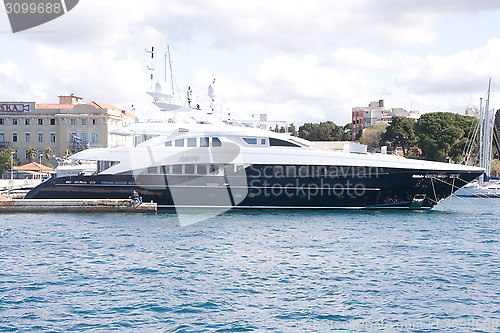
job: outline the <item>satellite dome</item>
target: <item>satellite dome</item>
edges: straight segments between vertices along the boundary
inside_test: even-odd
[[[214,87],[212,86],[214,85],[209,85],[208,90],[208,96],[213,99],[216,96]]]
[[[168,82],[164,81],[159,81],[158,83],[157,81],[155,88],[155,92],[160,93],[167,93],[167,89],[169,89],[169,85]]]

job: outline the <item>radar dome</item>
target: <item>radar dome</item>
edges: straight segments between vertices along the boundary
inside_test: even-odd
[[[155,92],[160,93],[168,93],[169,86],[168,82],[164,81],[159,81],[158,83],[157,81],[155,88]]]
[[[214,99],[215,95],[216,96],[214,87],[212,86],[214,85],[209,85],[208,90],[208,96],[213,99]]]

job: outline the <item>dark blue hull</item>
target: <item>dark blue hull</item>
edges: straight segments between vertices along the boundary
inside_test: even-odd
[[[335,167],[335,173],[323,166],[312,166],[294,167],[293,175],[288,170],[289,166],[253,165],[242,173],[225,173],[221,175],[152,175],[144,174],[135,176],[129,175],[99,175],[53,178],[39,185],[27,194],[26,199],[125,199],[130,197],[135,189],[146,202],[152,201],[157,203],[159,207],[218,207],[245,208],[300,208],[323,209],[345,208],[350,209],[379,209],[383,208],[424,209],[431,208],[441,200],[451,195],[454,191],[480,176],[481,172],[415,170],[411,169],[380,169],[357,167]]]

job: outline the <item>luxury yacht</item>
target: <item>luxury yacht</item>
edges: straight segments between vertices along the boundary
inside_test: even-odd
[[[410,209],[428,209],[484,173],[484,169],[462,165],[407,159],[396,155],[367,153],[366,146],[352,143],[345,145],[342,151],[315,148],[314,143],[295,137],[234,123],[224,122],[199,110],[173,103],[172,96],[165,94],[160,83],[151,94],[160,109],[187,120],[168,123],[133,124],[115,131],[115,134],[130,135],[146,139],[133,147],[87,149],[72,156],[72,160],[97,161],[97,170],[92,174],[52,178],[41,184],[28,193],[26,198],[127,199],[135,192],[145,201],[155,201],[160,208],[176,208],[185,207],[230,209],[237,208],[352,209],[378,209],[387,208]]]

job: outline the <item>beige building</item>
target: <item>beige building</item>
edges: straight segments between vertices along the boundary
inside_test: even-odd
[[[46,148],[50,147],[54,155],[62,158],[69,150],[72,154],[88,147],[113,147],[133,144],[126,141],[132,139],[108,133],[114,129],[134,122],[134,115],[112,105],[93,101],[83,105],[82,98],[72,95],[70,96],[59,96],[59,104],[37,104],[33,102],[0,102],[0,149],[12,148],[16,150],[16,156],[22,164],[28,161],[26,150],[34,147],[37,151],[36,161]],[[44,163],[47,158],[43,157]]]

